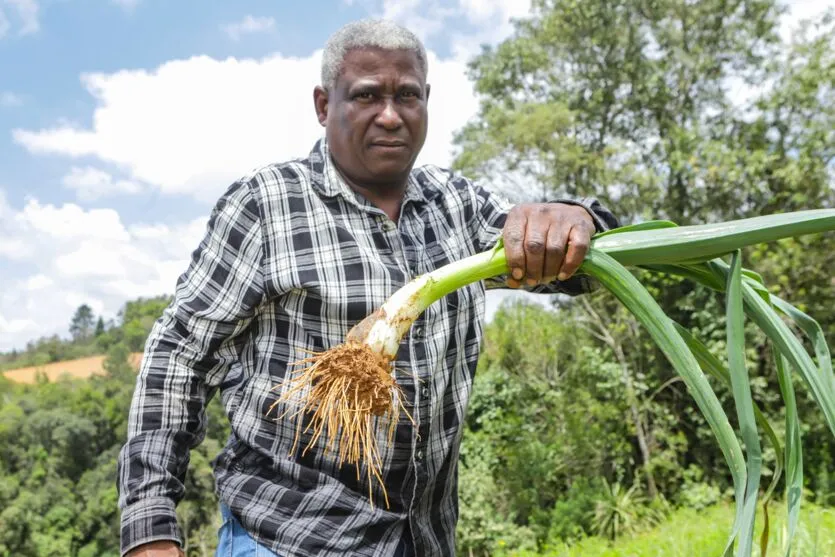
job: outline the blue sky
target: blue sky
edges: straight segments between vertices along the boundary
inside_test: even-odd
[[[170,292],[202,233],[210,206],[230,182],[253,167],[307,153],[321,131],[314,117],[310,92],[318,81],[319,50],[332,31],[350,20],[371,15],[394,18],[420,34],[430,52],[430,133],[419,162],[449,163],[452,133],[476,113],[477,103],[465,74],[465,63],[482,43],[496,43],[510,33],[509,17],[526,14],[530,0],[309,0],[305,2],[186,0],[0,0],[0,351],[24,347],[26,342],[43,335],[65,334],[75,307],[88,302],[96,313],[111,319],[126,300]],[[813,15],[832,1],[792,1],[793,19]]]

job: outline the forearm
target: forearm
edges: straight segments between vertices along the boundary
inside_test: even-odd
[[[595,198],[561,198],[550,201],[554,203],[562,203],[581,206],[586,209],[594,222],[596,231],[598,233],[619,227],[620,223],[613,213],[609,209],[605,207]]]
[[[183,338],[175,338],[175,329],[164,318],[152,331],[137,381],[129,416],[127,440],[119,454],[118,467],[122,553],[152,541],[169,540],[182,544],[182,536],[177,524],[175,508],[184,495],[184,481],[189,459],[189,451],[203,439],[203,416],[207,393],[204,374],[198,372],[188,353],[195,354],[194,348],[187,348]]]
[[[153,327],[147,343],[131,406],[126,442],[119,456],[119,506],[122,511],[121,530],[123,553],[141,544],[156,540],[182,540],[176,521],[175,506],[184,497],[184,481],[191,449],[201,442],[205,433],[205,405],[246,342],[246,332],[265,298],[261,261],[263,250],[259,209],[247,183],[235,182],[217,203],[208,222],[207,230],[187,270],[179,279],[173,301]]]

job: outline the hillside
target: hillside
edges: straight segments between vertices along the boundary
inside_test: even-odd
[[[54,381],[65,374],[73,378],[83,379],[95,375],[100,375],[104,373],[103,363],[106,355],[93,356],[35,366],[24,367],[3,372],[4,377],[12,381],[19,383],[31,384],[35,383],[38,372],[42,372],[50,381]],[[130,353],[129,362],[133,368],[138,370],[142,356],[141,352]]]

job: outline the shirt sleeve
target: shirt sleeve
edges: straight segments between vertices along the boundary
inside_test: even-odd
[[[477,252],[489,250],[500,238],[508,213],[513,206],[508,200],[477,185],[470,183],[474,207],[474,217],[471,221],[473,228],[471,232]],[[593,197],[561,197],[548,202],[576,205],[585,208],[595,223],[596,232],[600,233],[620,226],[618,220],[613,213]],[[590,292],[596,288],[595,282],[588,276],[577,273],[566,281],[555,281],[549,284],[522,288],[527,291],[538,293],[560,293],[575,295]],[[488,289],[507,288],[505,275],[484,281]]]
[[[184,481],[191,451],[205,436],[205,406],[232,363],[237,359],[249,324],[261,305],[265,293],[262,269],[263,246],[259,208],[252,196],[249,183],[237,182],[228,188],[211,213],[204,236],[193,254],[187,270],[179,277],[172,302],[154,325],[147,341],[130,408],[127,439],[119,454],[118,465],[119,507],[121,511],[121,555],[138,546],[156,540],[171,540],[183,544],[182,535],[177,523],[175,508],[184,495]]]

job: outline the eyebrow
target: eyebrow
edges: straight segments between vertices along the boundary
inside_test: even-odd
[[[349,93],[355,93],[359,91],[370,90],[378,90],[383,86],[379,81],[370,79],[360,79],[351,85],[348,90]],[[419,81],[412,79],[407,79],[398,85],[398,89],[406,88],[419,90],[423,89]]]

